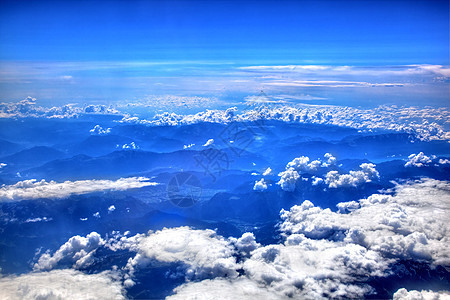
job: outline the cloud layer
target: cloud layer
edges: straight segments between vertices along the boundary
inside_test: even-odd
[[[124,295],[124,291],[120,283],[113,279],[111,272],[105,272],[89,275],[75,270],[67,269],[62,270],[56,270],[48,272],[43,272],[31,273],[18,276],[9,276],[0,278],[0,298],[5,300],[26,299],[97,299],[118,299],[125,299]]]
[[[374,109],[364,109],[342,106],[298,104],[294,106],[290,105],[283,105],[271,107],[262,106],[258,108],[246,110],[239,114],[236,107],[225,110],[208,110],[191,115],[181,115],[173,113],[167,113],[157,114],[153,120],[142,120],[137,117],[124,117],[121,122],[128,123],[138,123],[148,125],[184,125],[205,122],[226,124],[233,121],[248,122],[259,120],[274,120],[292,123],[309,124],[319,124],[353,128],[365,131],[372,131],[376,130],[402,132],[409,133],[422,140],[450,140],[450,133],[444,128],[449,121],[450,111],[446,108],[430,108],[386,106],[380,106]]]
[[[121,178],[117,180],[87,180],[58,182],[52,181],[48,182],[44,180],[38,181],[34,179],[17,182],[16,184],[10,185],[3,185],[0,189],[0,201],[15,201],[36,199],[43,198],[65,198],[74,194],[83,194],[102,191],[120,191],[135,188],[139,188],[147,186],[157,185],[157,183],[147,181],[150,179],[143,177],[131,177],[127,178]]]

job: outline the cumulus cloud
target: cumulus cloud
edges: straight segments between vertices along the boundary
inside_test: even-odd
[[[39,272],[26,274],[18,276],[8,276],[0,278],[0,298],[5,300],[26,299],[100,299],[125,299],[125,293],[120,283],[113,279],[111,272],[104,272],[90,275],[71,269],[66,269],[62,270],[55,270],[48,272]]]
[[[269,166],[263,173],[262,175],[264,176],[268,176],[272,174],[272,170]]]
[[[80,107],[70,104],[58,107],[47,108],[38,106],[35,98],[29,97],[21,101],[17,102],[0,103],[0,118],[71,118],[75,118],[82,114],[119,114],[119,112],[111,106],[99,105],[89,105],[82,107]]]
[[[38,181],[34,179],[17,182],[16,184],[10,185],[4,185],[0,187],[0,201],[13,201],[28,200],[42,198],[65,198],[73,194],[83,194],[102,191],[118,191],[149,186],[157,185],[157,183],[148,181],[150,179],[143,177],[130,177],[128,178],[121,178],[117,180],[90,180],[70,181],[60,182],[50,181],[48,182],[44,180]]]
[[[213,144],[214,143],[214,139],[209,139],[203,146],[203,147],[207,147]]]
[[[395,195],[375,194],[365,199],[360,200],[358,204],[353,202],[339,205],[339,210],[345,213],[333,212],[329,209],[322,209],[313,205],[310,201],[305,201],[300,205],[296,205],[288,211],[282,211],[281,217],[283,221],[280,225],[280,230],[288,237],[299,234],[314,239],[332,239],[348,243],[357,244],[381,254],[386,258],[407,259],[412,259],[429,262],[446,266],[450,265],[449,237],[450,229],[448,222],[448,216],[450,212],[450,187],[449,182],[427,179],[421,181],[411,182],[401,185],[397,185]]]
[[[90,131],[91,135],[106,135],[110,133],[111,132],[111,128],[104,128],[99,125],[95,125]]]
[[[436,164],[447,164],[449,160],[445,159],[441,159],[437,160],[437,157],[434,155],[428,156],[426,155],[422,152],[421,152],[417,154],[413,154],[409,155],[408,160],[405,165],[405,167],[421,167],[428,166],[433,162]]]
[[[192,115],[182,115],[166,112],[155,116],[153,120],[142,120],[136,117],[124,117],[121,122],[128,123],[138,123],[148,125],[168,125],[172,126],[193,124],[205,122],[226,124],[232,121],[247,122],[262,120],[274,120],[292,123],[309,124],[320,124],[353,128],[364,131],[385,130],[397,132],[406,132],[422,140],[450,140],[450,134],[445,127],[450,116],[450,111],[446,108],[431,108],[384,106],[380,106],[374,109],[364,109],[340,106],[299,104],[295,106],[285,105],[274,107],[264,107],[256,109],[246,110],[238,115],[236,107],[225,110],[208,110]],[[418,118],[424,122],[416,122]]]
[[[230,300],[241,299],[245,300],[262,299],[273,300],[284,299],[288,299],[288,298],[268,290],[265,286],[260,285],[253,281],[245,277],[240,277],[237,279],[232,280],[228,279],[220,278],[204,280],[199,282],[192,282],[186,283],[178,287],[174,290],[175,294],[165,298],[168,300],[204,300],[217,299]]]
[[[116,209],[114,205],[110,205],[112,206],[108,207],[108,213],[111,213]]]
[[[355,187],[364,183],[367,183],[379,178],[379,172],[375,169],[375,165],[371,163],[364,163],[360,165],[361,170],[355,171],[350,171],[349,174],[341,174],[337,171],[330,171],[326,174],[326,178],[325,182],[330,188],[347,187]]]
[[[336,164],[337,160],[337,158],[333,156],[333,155],[329,153],[325,153],[325,155],[324,156],[327,161],[326,162],[327,165],[325,166],[332,165]]]
[[[127,150],[136,150],[140,148],[138,145],[136,145],[134,141],[129,144],[125,144],[121,146],[123,147],[120,148]]]
[[[232,237],[230,239],[231,242],[241,254],[246,255],[250,255],[251,252],[261,246],[260,245],[260,244],[256,242],[256,240],[254,234],[250,232],[245,232],[241,237],[237,239]]]
[[[315,160],[311,161],[309,157],[305,156],[301,156],[290,161],[286,166],[286,171],[281,172],[277,175],[281,177],[277,184],[280,185],[283,190],[291,192],[295,190],[295,186],[297,181],[301,178],[306,181],[308,181],[308,178],[302,178],[301,175],[303,172],[310,173],[318,173],[321,168],[327,168],[334,164],[338,161],[334,156],[329,153],[325,153],[324,157],[326,161],[322,161],[320,158]],[[313,176],[312,179],[312,185],[317,185],[323,183],[324,179],[319,177]],[[330,174],[338,174],[337,171],[331,171]]]
[[[431,291],[423,290],[419,291],[413,290],[408,291],[408,290],[404,288],[400,288],[393,296],[393,300],[449,300],[450,298],[450,292],[446,291],[435,292]]]
[[[287,169],[291,168],[298,171],[302,171],[306,172],[311,171],[313,172],[318,171],[322,164],[319,160],[310,161],[309,157],[303,156],[296,158],[292,161],[288,163],[286,167]]]
[[[361,297],[373,290],[367,285],[354,283],[360,278],[384,276],[390,261],[383,260],[379,254],[374,251],[368,250],[361,246],[353,244],[341,244],[330,241],[308,239],[303,236],[299,236],[287,240],[285,244],[271,245],[259,248],[252,252],[252,256],[243,262],[243,268],[249,278],[283,296],[305,299],[332,298],[344,297],[349,298]]]
[[[229,278],[236,277],[238,274],[236,270],[238,268],[234,255],[234,249],[227,240],[217,235],[215,231],[209,230],[195,230],[188,227],[177,227],[179,228],[165,229],[151,233],[147,236],[140,239],[137,246],[138,252],[135,257],[129,260],[126,268],[133,274],[135,269],[144,267],[149,265],[153,266],[166,265],[176,263],[182,263],[185,267],[185,276],[188,278],[201,278],[220,277],[225,276]]]
[[[276,183],[282,188],[282,190],[289,192],[293,192],[295,189],[297,180],[301,177],[300,176],[298,172],[292,169],[287,170],[279,173],[278,176],[280,176],[280,180]]]
[[[253,189],[253,190],[258,191],[262,191],[267,190],[267,185],[263,177],[261,180],[255,182]]]
[[[5,163],[0,163],[0,169],[1,169],[6,166],[8,165]]]
[[[56,268],[60,264],[68,264],[73,265],[73,268],[79,269],[88,267],[95,261],[93,256],[96,250],[101,246],[105,244],[105,242],[98,233],[92,232],[85,237],[77,236],[72,237],[56,251],[53,255],[48,251],[40,256],[37,263],[35,263],[33,269],[36,270],[50,270]]]

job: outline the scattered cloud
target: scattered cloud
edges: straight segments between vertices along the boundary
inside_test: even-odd
[[[184,149],[188,149],[196,145],[193,143],[192,143],[188,145],[184,145],[183,148]]]
[[[92,232],[85,237],[77,236],[72,237],[56,251],[53,255],[48,251],[40,256],[37,263],[35,263],[33,269],[39,271],[46,271],[54,269],[60,264],[67,264],[72,265],[76,269],[85,268],[91,265],[94,261],[93,255],[99,247],[105,244],[105,242],[98,233]]]
[[[29,200],[43,198],[65,198],[75,194],[84,194],[102,191],[118,191],[149,186],[158,185],[154,182],[150,182],[148,178],[142,177],[130,177],[128,178],[121,178],[117,180],[89,180],[71,181],[59,182],[42,180],[38,181],[34,179],[17,182],[16,184],[10,185],[4,185],[0,187],[0,201],[12,201]]]
[[[422,291],[412,290],[408,291],[408,290],[404,288],[400,288],[393,296],[393,300],[424,300],[428,299],[441,300],[446,300],[450,299],[450,292],[446,291],[435,292],[430,290],[420,290]]]
[[[214,143],[214,139],[209,139],[203,146],[203,147],[207,147],[213,144]]]
[[[277,185],[280,185],[281,189],[288,192],[293,192],[295,189],[297,180],[301,177],[300,176],[298,172],[292,169],[287,170],[279,173],[278,176],[280,176],[280,180],[277,183]]]
[[[395,274],[394,265],[406,259],[434,265],[450,266],[448,216],[450,212],[450,182],[431,179],[424,179],[399,184],[387,194],[374,194],[365,199],[337,204],[339,212],[321,208],[306,200],[287,211],[281,210],[281,221],[278,227],[283,243],[263,245],[257,243],[253,233],[248,232],[237,238],[223,238],[211,230],[198,230],[187,227],[169,228],[133,236],[113,232],[108,239],[102,239],[95,231],[85,237],[75,236],[53,253],[47,252],[40,256],[34,270],[49,270],[69,263],[74,268],[80,268],[92,262],[92,255],[99,247],[106,247],[112,251],[127,250],[136,253],[119,272],[116,277],[122,279],[124,288],[133,286],[136,272],[141,269],[172,265],[176,266],[176,276],[184,277],[186,282],[174,289],[174,294],[167,299],[252,299],[256,298],[273,299],[297,298],[306,299],[339,298],[362,298],[375,293],[370,281]],[[394,299],[414,299],[418,297],[447,296],[448,292],[412,291],[401,289],[394,294]],[[46,276],[60,272],[80,275],[80,280],[92,276],[95,286],[97,276],[104,278],[105,282],[114,286],[119,296],[123,289],[105,273],[88,275],[72,270],[51,270]],[[45,276],[41,273],[32,273],[18,277],[0,278],[0,287],[5,284],[8,289],[0,289],[0,294],[17,290],[16,278],[28,276],[25,280],[34,276]],[[54,278],[54,285],[59,285],[58,279]]]
[[[268,176],[272,174],[272,170],[269,166],[263,173],[262,175],[264,176]]]
[[[341,174],[337,171],[330,171],[326,174],[326,178],[325,182],[329,188],[348,187],[356,187],[359,185],[370,182],[379,178],[379,172],[375,169],[375,165],[371,163],[364,163],[360,165],[361,170],[355,171],[351,171],[347,174]]]
[[[131,143],[122,145],[122,147],[120,148],[127,150],[137,150],[141,148],[137,145],[136,145],[134,141],[132,142]]]
[[[110,133],[111,132],[111,128],[105,128],[105,129],[99,125],[95,125],[90,131],[91,135],[106,135]]]
[[[262,191],[267,190],[267,185],[263,177],[261,180],[255,182],[253,189],[253,190],[258,191]]]
[[[450,162],[448,159],[439,159],[434,155],[427,156],[422,152],[421,152],[417,154],[412,154],[408,156],[408,160],[405,164],[405,167],[422,167],[429,166],[433,163],[435,165],[442,165],[449,164]]]
[[[114,205],[110,205],[112,206],[108,207],[108,213],[111,213],[116,210],[116,207]]]

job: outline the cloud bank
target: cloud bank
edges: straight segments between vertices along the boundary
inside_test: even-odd
[[[62,270],[55,270],[48,272],[39,272],[26,274],[18,276],[8,276],[0,278],[0,298],[5,300],[26,299],[88,299],[92,300],[97,299],[103,299],[107,300],[116,299],[125,299],[124,290],[119,281],[114,280],[112,272],[105,272],[89,275],[75,270],[67,269]]]
[[[17,182],[16,184],[10,185],[4,185],[0,187],[0,201],[12,201],[29,200],[43,198],[65,198],[75,194],[84,194],[103,191],[120,191],[130,189],[157,185],[157,183],[148,181],[150,179],[143,177],[131,177],[127,178],[121,178],[117,180],[87,180],[58,182],[52,181],[48,182],[44,180],[38,181],[34,179]]]
[[[8,102],[0,103],[0,118],[55,118],[59,119],[64,118],[75,118],[82,114],[119,114],[119,112],[111,106],[99,105],[87,105],[80,107],[70,104],[59,107],[53,107],[49,108],[38,106],[35,98],[29,97],[19,102]]]
[[[427,141],[432,140],[450,140],[450,132],[445,129],[449,122],[450,112],[447,108],[430,108],[386,106],[380,106],[374,109],[364,109],[340,106],[299,104],[294,106],[283,105],[272,107],[262,106],[258,108],[246,110],[239,114],[236,107],[225,110],[208,110],[191,115],[182,115],[166,112],[155,116],[153,120],[142,120],[137,117],[124,117],[121,122],[128,123],[136,123],[153,126],[166,125],[172,126],[193,124],[205,122],[227,124],[233,121],[242,122],[250,122],[260,120],[274,120],[291,123],[325,125],[353,128],[364,131],[383,131],[404,132],[410,134],[419,139]]]

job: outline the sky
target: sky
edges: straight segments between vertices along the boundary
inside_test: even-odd
[[[170,89],[165,81],[184,88],[188,94],[209,94],[227,90],[227,94],[236,92],[230,85],[229,78],[243,66],[274,65],[311,65],[376,67],[414,65],[449,65],[449,1],[108,1],[0,1],[0,97],[5,101],[17,101],[29,95],[50,101],[81,101],[138,99],[150,94],[180,93],[179,89]],[[216,84],[213,90],[202,89],[204,79],[212,75],[225,83],[221,86]],[[440,88],[439,97],[430,102],[442,103],[446,86]],[[252,94],[261,87],[250,87]],[[240,75],[232,80],[243,80]],[[186,77],[192,81],[186,86]]]

